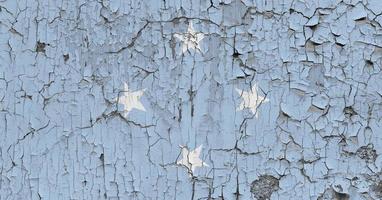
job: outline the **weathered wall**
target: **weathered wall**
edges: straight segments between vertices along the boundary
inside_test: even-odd
[[[382,199],[382,183],[380,179],[382,167],[382,74],[381,70],[382,42],[382,0],[372,0],[161,0],[1,0],[0,9],[0,199],[256,199]]]

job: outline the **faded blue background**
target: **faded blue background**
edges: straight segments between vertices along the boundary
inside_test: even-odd
[[[162,1],[86,0],[4,0],[0,5],[0,199],[245,199],[381,199],[382,140],[381,136],[382,94],[381,58],[382,54],[382,3],[377,0],[317,0],[311,1],[293,0],[246,0],[204,1],[168,0]],[[147,111],[133,109],[125,118],[115,100],[123,88],[125,82],[133,92],[146,89],[140,100]],[[257,108],[258,118],[249,109],[237,110],[242,100],[236,88],[248,92],[255,83],[258,87],[258,94],[270,100]],[[181,145],[192,150],[202,145],[200,157],[208,166],[197,167],[191,177],[187,168],[176,163],[181,157]],[[204,39],[200,42],[201,52],[192,49],[182,54],[182,41],[173,35],[186,33],[190,22],[197,33],[204,33]]]

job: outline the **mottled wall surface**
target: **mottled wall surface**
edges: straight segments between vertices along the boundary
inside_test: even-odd
[[[382,71],[382,1],[376,0],[143,0],[1,0],[0,9],[0,199],[41,199],[46,200],[91,199],[238,199],[244,200],[329,199],[353,200],[382,198]]]

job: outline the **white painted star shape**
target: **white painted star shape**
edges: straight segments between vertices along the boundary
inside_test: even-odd
[[[125,82],[124,86],[124,90],[120,93],[123,94],[117,98],[117,103],[123,105],[124,108],[123,109],[124,116],[127,117],[128,113],[134,108],[142,111],[146,111],[143,105],[140,101],[140,99],[143,94],[145,90],[145,89],[138,91],[133,92],[129,90],[128,86]]]
[[[208,166],[208,165],[199,158],[201,153],[202,147],[202,145],[191,151],[188,150],[187,147],[182,147],[181,145],[182,151],[182,159],[177,161],[177,164],[182,165],[188,168],[189,172],[191,172],[190,175],[192,175],[197,167]]]
[[[191,22],[188,27],[187,33],[179,34],[178,33],[174,34],[174,36],[183,42],[182,49],[182,53],[186,53],[185,52],[190,49],[197,50],[200,52],[201,52],[200,41],[204,38],[204,34],[202,33],[195,32],[195,31]]]
[[[240,94],[243,99],[238,109],[236,110],[242,110],[246,108],[249,108],[254,115],[255,113],[256,119],[258,116],[257,108],[264,102],[268,102],[269,101],[268,99],[264,97],[259,95],[257,89],[257,85],[255,84],[249,92],[243,91],[239,89],[236,89],[236,91]]]

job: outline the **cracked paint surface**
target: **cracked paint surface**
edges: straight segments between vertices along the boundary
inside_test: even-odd
[[[129,0],[2,0],[0,7],[0,199],[250,199],[382,199],[382,120],[382,2],[378,0],[214,0],[207,1],[159,0],[136,1]],[[241,94],[255,91],[257,95],[255,101]]]

